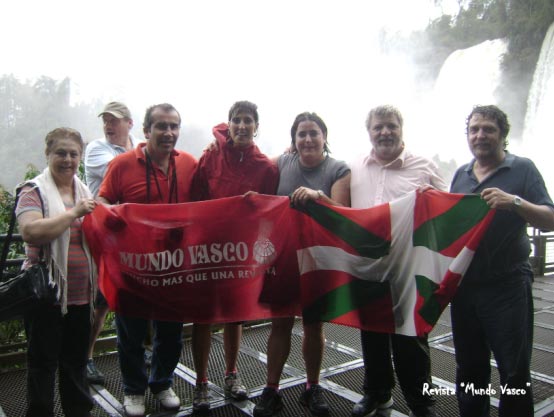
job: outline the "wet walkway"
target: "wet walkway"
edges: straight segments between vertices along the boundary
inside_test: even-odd
[[[221,334],[214,334],[209,373],[212,401],[212,416],[252,416],[253,409],[265,384],[266,344],[270,328],[266,323],[245,329],[239,360],[239,368],[244,382],[251,390],[251,399],[240,403],[233,403],[226,400],[223,394],[223,342]],[[321,376],[321,383],[328,391],[326,396],[332,408],[331,416],[349,416],[353,404],[361,398],[360,392],[363,379],[363,368],[358,330],[326,323],[325,330],[327,343]],[[535,416],[545,416],[554,417],[554,276],[537,278],[534,285],[535,327],[532,373],[535,403]],[[433,383],[446,394],[437,396],[437,412],[444,417],[458,417],[456,398],[453,394],[455,370],[454,353],[448,309],[442,316],[430,337]],[[293,331],[291,354],[282,376],[281,387],[286,408],[278,415],[282,417],[311,415],[298,402],[305,378],[301,349],[302,324],[298,320]],[[108,354],[96,358],[97,366],[105,373],[107,378],[105,387],[95,386],[91,388],[97,404],[93,410],[93,416],[111,416],[118,417],[123,415],[122,403],[123,396],[116,354]],[[177,370],[174,389],[184,402],[178,413],[163,413],[149,392],[146,397],[147,412],[151,417],[191,415],[193,385],[195,380],[190,349],[190,341],[187,341]],[[0,374],[0,416],[16,417],[24,415],[25,393],[25,370]],[[397,386],[393,394],[395,403],[387,415],[394,417],[408,416],[409,411]],[[497,416],[498,395],[492,398],[492,416]],[[492,387],[499,387],[498,374],[493,372]]]

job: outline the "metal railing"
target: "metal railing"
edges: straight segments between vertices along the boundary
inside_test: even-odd
[[[538,229],[533,228],[529,228],[528,231],[529,236],[532,247],[532,252],[530,258],[531,263],[534,269],[535,275],[540,276],[549,275],[554,273],[554,232],[544,232]],[[5,268],[9,267],[20,266],[24,260],[24,258],[17,258],[15,259],[7,259],[5,266],[0,266]],[[15,233],[12,237],[12,242],[22,242],[21,235]],[[0,243],[4,243],[6,236],[5,234],[0,234]]]
[[[25,258],[21,257],[19,258],[11,259],[7,259],[5,265],[0,265],[0,267],[7,268],[7,267],[20,266],[23,262]],[[15,242],[23,242],[22,238],[20,234],[13,234],[12,237],[12,243]],[[7,235],[5,234],[0,234],[0,242],[3,244],[0,246],[3,250],[3,245],[5,241]]]
[[[544,232],[538,229],[533,228],[529,228],[529,236],[532,247],[532,252],[530,259],[536,276],[541,276],[554,274],[554,232]],[[7,259],[6,264],[0,267],[6,268],[11,267],[21,266],[25,258],[17,258],[15,259]],[[22,242],[21,235],[15,233],[12,237],[12,242]],[[4,243],[6,236],[5,234],[0,234],[0,243]]]
[[[536,275],[539,276],[554,274],[554,232],[541,232],[540,230],[529,228],[529,236],[532,247],[532,252],[530,260]],[[14,366],[17,366],[24,362],[25,348],[25,343],[10,344],[0,341],[0,369],[8,369]],[[115,336],[107,336],[98,340],[94,350],[115,350]],[[0,267],[9,268],[16,268],[22,264],[24,258],[8,259],[5,265]],[[21,235],[13,235],[13,241],[18,242],[22,242]],[[4,235],[0,235],[0,242],[2,247],[6,237],[5,233]],[[190,336],[190,326],[185,326],[185,335]]]
[[[532,254],[530,258],[535,274],[535,275],[540,276],[549,275],[554,273],[554,232],[543,232],[539,229],[531,228],[529,235],[532,246]]]

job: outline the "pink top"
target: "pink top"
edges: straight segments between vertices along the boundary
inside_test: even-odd
[[[367,208],[386,203],[400,197],[425,185],[431,185],[438,190],[447,191],[449,187],[441,177],[435,163],[427,158],[416,156],[405,149],[393,162],[383,165],[375,159],[373,149],[370,154],[352,164],[351,169],[351,208]]]
[[[83,305],[89,303],[90,295],[90,289],[89,270],[87,258],[82,246],[82,233],[81,228],[82,218],[78,218],[72,222],[70,230],[70,238],[67,271],[67,305]],[[16,209],[17,216],[26,211],[37,211],[42,213],[41,201],[35,189],[34,192],[22,193]],[[26,260],[23,266],[25,268],[39,261],[40,246],[33,245],[25,243],[25,248]],[[73,206],[66,206],[66,210],[70,210]]]

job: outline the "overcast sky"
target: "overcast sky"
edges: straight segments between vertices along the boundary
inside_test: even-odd
[[[349,161],[368,151],[370,147],[364,121],[370,107],[386,103],[397,105],[405,117],[404,138],[409,148],[428,157],[439,154],[444,161],[454,158],[459,165],[471,159],[464,136],[464,120],[473,105],[493,103],[494,80],[499,76],[498,57],[507,47],[500,42],[489,43],[451,55],[437,83],[437,90],[422,96],[416,93],[413,66],[408,57],[392,51],[383,56],[378,45],[380,31],[408,33],[423,28],[442,12],[454,12],[457,1],[445,0],[440,10],[432,0],[200,0],[100,0],[87,2],[78,0],[20,0],[2,2],[1,49],[0,74],[13,74],[22,81],[44,75],[57,79],[72,78],[72,102],[87,101],[98,98],[104,102],[119,100],[128,104],[135,116],[135,134],[141,136],[140,125],[146,106],[161,102],[171,102],[181,111],[185,133],[188,127],[204,133],[207,141],[211,136],[211,127],[227,118],[228,109],[234,101],[247,99],[258,104],[260,115],[260,134],[257,140],[262,150],[271,155],[281,152],[290,142],[290,126],[297,113],[315,110],[328,124],[330,145],[335,157]],[[524,154],[515,138],[510,145],[511,150]],[[187,148],[187,134],[181,134],[179,148]]]
[[[422,28],[439,13],[432,0],[332,0],[266,1],[262,0],[142,1],[61,1],[19,0],[1,3],[3,21],[0,30],[2,49],[1,74],[12,73],[22,80],[44,75],[60,80],[67,76],[74,82],[73,101],[86,101],[93,97],[125,101],[135,113],[135,119],[141,120],[146,106],[160,102],[171,102],[181,111],[184,125],[205,129],[208,137],[211,126],[226,120],[228,109],[234,101],[245,99],[258,103],[260,114],[260,143],[267,153],[280,152],[289,141],[290,126],[296,114],[306,110],[318,112],[328,124],[331,148],[336,157],[347,159],[370,147],[364,127],[365,115],[372,106],[388,102],[398,105],[409,121],[409,109],[413,104],[413,75],[405,56],[380,56],[377,44],[380,29],[406,32]]]

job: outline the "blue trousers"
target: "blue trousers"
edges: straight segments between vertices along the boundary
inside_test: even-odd
[[[94,403],[89,393],[89,388],[86,379],[86,367],[91,325],[89,304],[80,306],[69,306],[67,315],[62,316],[60,306],[41,306],[26,315],[24,322],[28,344],[27,359],[28,363],[27,376],[27,417],[54,417],[54,394],[56,373],[59,369],[59,391],[62,408],[65,415],[73,417],[82,417],[89,416]]]
[[[497,363],[501,385],[508,388],[521,390],[510,395],[501,393],[501,387],[490,387],[500,394],[499,417],[533,417],[533,400],[530,375],[530,367],[533,333],[533,305],[531,283],[531,277],[522,276],[490,284],[462,284],[452,302],[451,313],[457,368],[456,380],[457,386],[457,394],[461,417],[489,417],[490,397],[486,392],[476,390],[489,388],[491,372],[490,360],[492,352]]]
[[[154,336],[152,361],[149,378],[146,373],[146,366],[144,358],[144,344],[147,333],[148,320],[143,319],[126,317],[116,313],[116,324],[118,339],[118,352],[124,390],[125,394],[144,395],[147,387],[155,394],[171,387],[173,379],[173,372],[179,360],[183,345],[182,334],[182,323],[174,322],[153,321]]]

